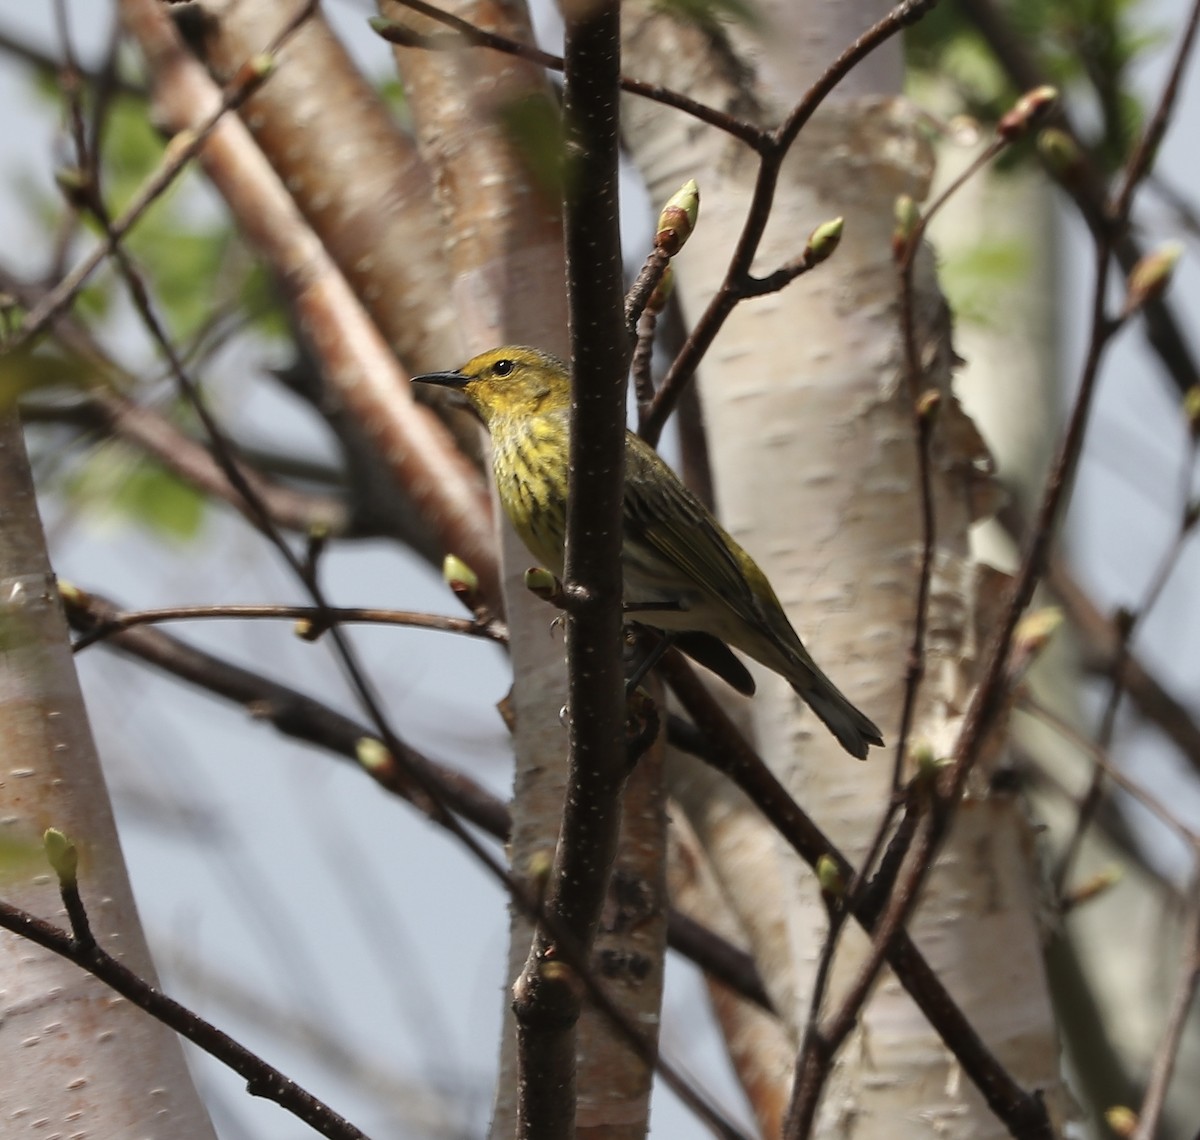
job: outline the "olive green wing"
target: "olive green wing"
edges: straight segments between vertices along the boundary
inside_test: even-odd
[[[753,591],[760,590],[764,599],[774,600],[774,595],[764,575],[739,545],[723,530],[710,513],[648,445],[630,433],[627,444],[624,498],[626,539],[643,542],[693,588],[704,593],[711,600],[724,604],[736,617],[753,626],[762,627],[763,617]]]

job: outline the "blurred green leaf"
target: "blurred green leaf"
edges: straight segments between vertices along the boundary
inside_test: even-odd
[[[93,452],[82,466],[68,480],[67,493],[79,503],[101,519],[132,521],[160,536],[181,542],[192,540],[197,536],[203,523],[206,501],[202,494],[157,462],[119,441],[109,441]]]
[[[1099,124],[1091,139],[1085,139],[1094,161],[1109,171],[1125,161],[1140,129],[1143,112],[1129,85],[1130,67],[1165,42],[1165,34],[1133,27],[1135,11],[1144,25],[1143,0],[1060,0],[1050,5],[1041,0],[1011,0],[1001,8],[1015,36],[1048,81],[1064,90],[1075,102],[1091,103],[1099,114],[1090,117]],[[995,123],[1019,95],[985,41],[956,5],[939,5],[907,32],[905,41],[911,76],[933,81],[956,95],[962,104],[947,113],[967,113],[989,126]]]

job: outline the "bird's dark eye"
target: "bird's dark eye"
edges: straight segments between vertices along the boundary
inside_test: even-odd
[[[515,366],[513,361],[508,359],[502,359],[495,362],[491,368],[495,376],[505,377],[512,373]]]

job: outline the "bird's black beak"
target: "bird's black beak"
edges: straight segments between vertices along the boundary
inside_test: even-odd
[[[411,383],[425,383],[461,391],[467,384],[470,378],[459,371],[448,371],[423,374],[411,377]]]

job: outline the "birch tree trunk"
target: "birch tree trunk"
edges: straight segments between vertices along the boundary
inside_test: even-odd
[[[816,660],[894,742],[913,623],[922,530],[911,398],[905,384],[890,239],[896,195],[924,196],[932,171],[932,159],[899,92],[898,42],[859,67],[804,130],[784,167],[756,270],[764,273],[797,256],[816,224],[844,215],[846,236],[832,261],[779,293],[739,305],[709,353],[699,374],[719,510],[730,532],[759,560]],[[1058,1055],[1036,923],[1029,830],[1012,797],[988,793],[985,777],[974,786],[935,870],[912,933],[982,1036],[1020,1081],[1059,1099]],[[968,529],[986,496],[978,475],[986,453],[950,390],[949,324],[927,258],[918,277],[918,333],[928,369],[920,384],[943,394],[932,469],[937,525],[925,670],[913,736],[940,754],[952,745],[982,647],[991,580],[979,573],[968,549]],[[645,5],[627,9],[629,71],[640,78],[679,88],[711,104],[777,123],[822,67],[886,10],[882,6],[767,3],[757,6],[766,26],[734,29],[724,43]],[[819,1134],[841,1133],[853,1119],[858,1135],[994,1136],[1004,1131],[974,1090],[958,1078],[952,1058],[890,975],[884,974],[826,1091]],[[703,789],[675,787],[749,940],[794,1046],[803,1029],[827,915],[811,876],[736,795],[707,780]],[[700,226],[675,266],[685,314],[698,315],[719,285],[744,218],[757,163],[739,143],[649,102],[629,100],[625,120],[629,144],[654,198],[697,176],[703,200]],[[850,762],[780,679],[766,674],[750,709],[760,750],[792,793],[853,860],[862,857],[890,791],[890,759],[878,755],[862,766]],[[865,940],[846,937],[827,1003],[833,1007],[861,957]]]
[[[80,889],[98,945],[154,986],[158,983],[139,922],[72,658],[55,580],[49,566],[18,419],[12,408],[0,413],[0,501],[3,505],[0,545],[0,737],[5,741],[0,783],[0,822],[5,842],[31,851],[26,868],[3,876],[4,901],[66,928],[68,924],[55,876],[39,852],[45,829],[58,828],[80,851]],[[6,930],[0,930],[0,1117],[5,1135],[86,1135],[100,1139],[207,1140],[215,1136],[191,1080],[176,1034],[70,962]]]

